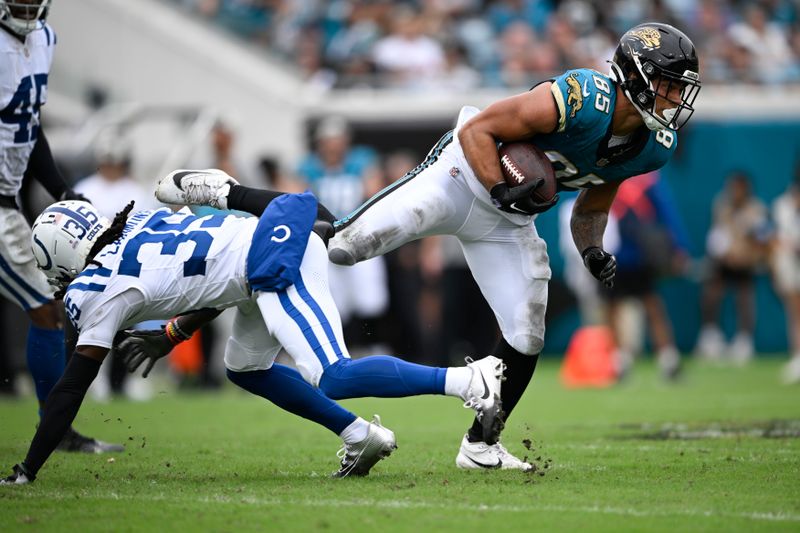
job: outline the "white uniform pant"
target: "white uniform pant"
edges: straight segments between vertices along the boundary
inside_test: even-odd
[[[282,347],[293,360],[303,378],[314,386],[318,386],[320,378],[327,367],[341,359],[350,357],[343,339],[341,319],[330,292],[328,282],[328,259],[324,243],[318,235],[311,233],[300,268],[300,280],[282,292],[255,292],[251,301],[238,307],[234,318],[232,334],[227,343],[225,355],[225,366],[235,372],[262,370],[270,368]]]
[[[531,217],[507,216],[490,203],[488,193],[477,183],[456,139],[447,135],[432,149],[424,162],[405,177],[372,198],[360,208],[337,224],[337,232],[328,245],[330,259],[337,264],[350,264],[386,253],[410,241],[431,235],[446,234],[457,236],[469,267],[484,296],[494,312],[504,338],[515,350],[528,355],[538,354],[542,349],[545,329],[544,318],[547,300],[547,285],[550,275],[546,245],[538,235]]]
[[[24,217],[17,209],[0,207],[0,294],[26,311],[37,308],[53,299],[53,288],[48,284],[46,276],[38,269],[31,247],[31,229]]]

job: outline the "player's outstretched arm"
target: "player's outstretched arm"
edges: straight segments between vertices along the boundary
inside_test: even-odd
[[[87,390],[99,371],[102,362],[109,349],[95,346],[79,346],[68,362],[63,375],[53,388],[48,397],[43,409],[41,420],[30,446],[25,460],[14,468],[14,474],[2,481],[15,484],[26,483],[34,480],[40,469],[61,441],[77,414]]]
[[[157,361],[169,354],[172,348],[191,337],[193,333],[216,318],[222,311],[214,309],[204,309],[171,319],[162,330],[132,330],[124,332],[121,341],[115,340],[115,350],[122,358],[129,372],[134,373],[143,362],[148,361],[142,376],[146,378]]]
[[[497,148],[497,142],[507,142],[523,140],[541,133],[550,133],[556,129],[558,121],[558,110],[550,90],[550,83],[543,83],[528,92],[507,98],[494,103],[468,121],[459,131],[459,140],[467,160],[478,178],[489,192],[497,183],[504,183]]]
[[[571,220],[571,230],[576,247],[581,254],[585,265],[590,271],[594,277],[601,281],[608,287],[612,287],[616,269],[616,261],[614,256],[603,250],[603,236],[606,226],[609,212],[619,186],[618,182],[605,184],[581,191],[574,205]]]

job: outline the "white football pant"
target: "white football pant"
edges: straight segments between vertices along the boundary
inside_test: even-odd
[[[350,264],[384,254],[410,241],[432,235],[448,234],[456,236],[459,240],[469,267],[483,294],[494,312],[505,340],[517,351],[531,356],[542,351],[545,327],[544,318],[547,301],[547,284],[550,274],[546,244],[538,235],[532,217],[504,213],[492,205],[489,195],[472,173],[455,135],[448,133],[432,149],[425,161],[404,177],[374,196],[358,209],[337,223],[337,232],[328,245],[330,259],[336,264]]]
[[[282,292],[255,292],[252,301],[237,308],[231,335],[226,346],[225,364],[228,369],[238,372],[260,370],[265,370],[271,367],[281,348],[291,357],[304,379],[317,387],[324,370],[341,359],[350,357],[344,342],[340,316],[330,292],[328,284],[328,260],[325,245],[318,235],[311,233],[300,268],[300,280]]]

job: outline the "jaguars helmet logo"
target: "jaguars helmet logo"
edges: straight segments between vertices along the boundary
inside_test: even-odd
[[[639,40],[647,49],[652,50],[659,48],[661,45],[661,35],[658,29],[651,27],[643,27],[630,32],[631,36]]]
[[[572,73],[565,79],[568,86],[567,93],[567,103],[571,108],[569,118],[574,118],[576,114],[583,106],[583,97],[580,83],[577,78],[577,73]]]

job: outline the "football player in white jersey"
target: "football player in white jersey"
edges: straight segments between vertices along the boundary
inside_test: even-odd
[[[497,431],[503,363],[492,357],[457,368],[436,368],[412,364],[390,356],[371,356],[351,361],[344,343],[340,318],[328,288],[328,258],[324,236],[332,234],[332,225],[322,221],[315,232],[318,204],[312,193],[281,196],[269,205],[260,218],[241,218],[231,215],[193,216],[188,209],[175,213],[168,209],[138,212],[128,218],[133,202],[112,221],[102,217],[90,203],[78,201],[58,202],[45,209],[33,225],[32,248],[38,265],[63,294],[67,315],[80,334],[75,352],[46,402],[40,424],[25,459],[3,483],[21,484],[32,481],[77,413],[86,392],[119,331],[145,320],[164,319],[195,310],[237,308],[232,335],[226,347],[225,361],[230,381],[294,413],[317,422],[343,437],[339,476],[366,475],[372,466],[396,448],[394,433],[381,426],[378,417],[371,424],[338,406],[331,398],[411,396],[421,394],[458,396],[485,423],[487,432]],[[190,314],[167,323],[166,336],[176,343],[187,338],[200,314]],[[299,371],[273,363],[282,347],[293,359]],[[221,180],[229,177],[217,170]]]
[[[580,190],[570,219],[574,243],[590,273],[607,287],[613,284],[617,260],[603,248],[603,235],[611,205],[622,180],[663,167],[677,147],[677,130],[690,118],[700,86],[699,64],[694,44],[683,32],[667,24],[648,22],[632,28],[621,37],[608,75],[589,69],[574,69],[534,86],[530,91],[495,102],[482,111],[468,106],[462,109],[455,130],[445,134],[420,165],[335,224],[336,233],[328,245],[331,262],[348,266],[390,251],[407,242],[430,235],[449,234],[458,237],[471,272],[495,315],[502,337],[493,353],[508,367],[501,397],[505,414],[510,415],[531,380],[544,339],[547,286],[551,274],[545,242],[538,236],[533,218],[556,203],[557,195],[549,202],[538,202],[531,193],[543,179],[510,188],[503,179],[498,153],[498,142],[530,141],[544,151],[553,164],[559,190]],[[192,190],[182,190],[183,183],[161,180],[156,195],[164,202],[211,203],[223,208],[258,211],[259,192],[240,186],[186,183]],[[461,468],[505,468],[530,469],[530,465],[510,454],[499,441],[488,439],[477,419],[462,440],[456,463]]]
[[[80,198],[65,183],[55,164],[46,138],[41,128],[40,109],[47,99],[47,82],[56,43],[55,31],[45,22],[50,0],[0,0],[0,53],[4,59],[0,71],[0,294],[25,310],[31,319],[27,342],[27,364],[34,382],[39,405],[43,405],[50,391],[62,374],[65,366],[65,340],[61,304],[53,300],[53,292],[45,277],[37,268],[29,246],[31,231],[17,204],[17,197],[25,174],[29,174],[43,185],[55,199]],[[64,450],[94,453],[123,450],[122,446],[104,443],[82,435],[70,428],[58,448]]]

